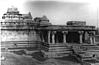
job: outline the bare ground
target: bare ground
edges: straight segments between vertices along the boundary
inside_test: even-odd
[[[0,54],[6,58],[6,59],[1,61],[1,65],[81,65],[81,64],[73,61],[67,60],[57,59],[53,59],[51,58],[41,62],[42,61],[39,61],[31,57],[32,56],[19,55],[12,53],[7,52],[3,52]]]

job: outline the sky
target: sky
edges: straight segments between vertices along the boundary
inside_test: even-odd
[[[89,0],[91,1],[87,0],[19,0],[21,1],[15,0],[0,0],[0,16],[2,19],[2,15],[7,11],[7,8],[12,6],[17,7],[21,14],[22,13],[26,13],[31,12],[33,18],[38,17],[43,17],[41,16],[46,15],[48,19],[49,19],[51,23],[57,25],[55,24],[61,25],[65,25],[67,21],[86,21],[87,25],[92,25],[97,26],[98,21],[99,22],[98,18],[99,20],[99,9],[98,11],[99,7],[95,4],[99,3],[98,1],[94,0]]]

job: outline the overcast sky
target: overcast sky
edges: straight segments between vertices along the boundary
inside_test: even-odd
[[[97,26],[97,19],[98,19],[97,16],[97,7],[91,5],[86,1],[88,0],[65,0],[67,1],[63,0],[57,0],[53,1],[49,0],[51,1],[47,0],[48,1],[42,0],[44,1],[38,0],[27,0],[29,1],[25,0],[19,0],[21,1],[13,0],[3,0],[2,3],[0,1],[0,6],[1,12],[0,10],[0,15],[1,17],[3,13],[6,12],[7,8],[11,6],[12,5],[16,7],[18,7],[18,8],[21,12],[22,13],[28,13],[30,11],[32,14],[33,18],[35,17],[39,17],[45,15],[47,16],[51,23],[55,24],[64,25],[65,25],[67,21],[86,21],[87,23],[87,25],[93,25]],[[99,13],[98,12],[98,16],[99,18]],[[7,2],[8,1],[10,2]],[[6,4],[3,4],[4,3]]]

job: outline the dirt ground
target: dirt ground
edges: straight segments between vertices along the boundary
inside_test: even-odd
[[[22,55],[18,55],[13,53],[7,52],[2,52],[1,55],[5,57],[5,59],[1,61],[1,65],[81,65],[81,64],[73,61],[67,60],[57,59],[53,59],[51,58],[41,62],[42,61],[39,61],[35,59],[30,56]]]

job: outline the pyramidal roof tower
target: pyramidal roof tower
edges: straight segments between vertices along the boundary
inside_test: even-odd
[[[30,12],[27,14],[19,14],[21,13],[17,10],[19,9],[13,6],[9,8],[8,8],[6,13],[3,14],[2,18],[4,22],[16,22],[14,21],[21,22],[22,21],[23,22],[27,22],[32,20],[32,16]]]

